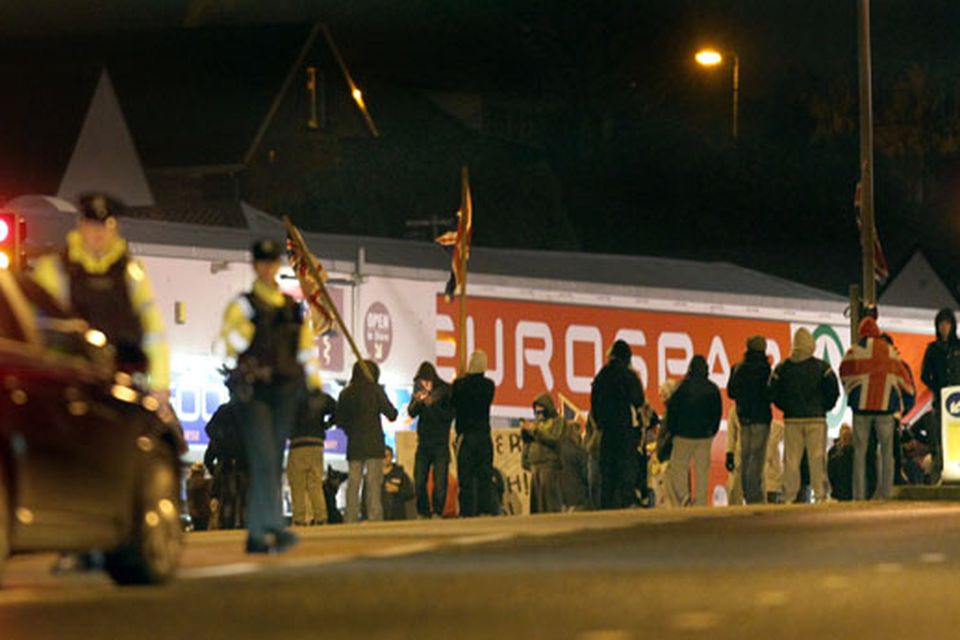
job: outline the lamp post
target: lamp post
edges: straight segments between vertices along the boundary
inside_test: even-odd
[[[710,68],[718,66],[723,63],[725,55],[732,59],[732,136],[735,143],[738,139],[739,127],[739,87],[740,83],[739,76],[739,56],[734,52],[728,52],[725,54],[713,49],[702,49],[696,53],[695,58],[696,62],[703,67]]]

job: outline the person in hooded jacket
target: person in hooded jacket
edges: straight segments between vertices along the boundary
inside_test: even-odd
[[[771,372],[766,353],[766,339],[761,336],[753,336],[748,339],[744,359],[733,367],[727,389],[728,395],[736,404],[736,413],[740,426],[740,439],[739,471],[744,498],[747,504],[758,504],[764,502],[763,481],[764,461],[772,416],[768,384]]]
[[[635,415],[645,404],[643,387],[638,376],[630,367],[632,352],[630,347],[624,340],[617,340],[612,346],[608,362],[594,378],[591,391],[591,414],[601,434],[599,452],[601,509],[617,509],[636,505],[637,454],[638,431],[634,426]]]
[[[691,504],[688,476],[692,460],[694,469],[694,487],[695,495],[692,505],[707,506],[709,468],[712,441],[719,429],[722,413],[722,401],[718,386],[709,380],[707,360],[701,355],[696,355],[691,359],[686,376],[670,399],[666,412],[667,428],[673,435],[673,447],[668,472],[670,480],[668,487],[671,492],[673,504],[681,506]]]
[[[915,393],[912,375],[893,345],[883,338],[875,318],[867,317],[861,321],[859,329],[860,340],[847,351],[840,366],[840,375],[848,397],[848,403],[853,412],[853,440],[854,452],[853,475],[853,500],[864,500],[866,496],[866,457],[876,453],[868,447],[871,431],[876,432],[881,452],[879,474],[879,498],[890,499],[894,480],[894,446],[900,444],[896,436],[896,414],[908,411],[912,406]]]
[[[490,421],[490,410],[495,394],[495,383],[485,376],[488,362],[486,352],[479,350],[470,355],[466,374],[458,378],[452,385],[452,402],[455,412],[455,426],[459,443],[457,456],[460,511],[461,517],[472,517],[481,514],[497,515],[501,512],[494,498],[493,476],[493,448]]]
[[[815,343],[812,335],[808,329],[801,327],[795,332],[791,355],[774,369],[770,379],[770,396],[775,405],[784,412],[784,452],[783,495],[785,500],[792,502],[800,490],[800,467],[805,451],[808,457],[811,482],[815,500],[822,501],[826,495],[825,464],[826,434],[826,415],[835,405],[839,396],[839,385],[834,371],[825,361],[814,357]]]
[[[552,399],[548,393],[544,393],[534,400],[533,407],[535,418],[534,422],[524,421],[521,426],[521,437],[523,441],[523,455],[525,466],[531,472],[530,513],[553,513],[561,511],[560,474],[561,466],[560,443],[564,434],[565,420],[559,416]]]
[[[360,492],[362,484],[367,517],[370,521],[383,520],[381,493],[383,480],[383,461],[385,446],[384,436],[380,416],[384,414],[390,422],[396,420],[398,412],[379,383],[379,368],[372,360],[366,360],[366,366],[372,375],[373,381],[365,374],[359,361],[354,365],[350,382],[341,392],[336,404],[336,422],[347,435],[347,458],[349,468],[346,521],[350,523],[358,522],[360,513]]]
[[[414,469],[417,513],[422,518],[442,516],[446,502],[450,456],[450,430],[454,415],[450,385],[442,380],[431,363],[425,361],[420,366],[414,378],[414,396],[408,407],[409,416],[417,419],[417,446]],[[428,479],[432,468],[433,474],[433,485],[432,502],[428,490]]]
[[[942,469],[942,450],[941,405],[940,391],[945,387],[960,384],[960,339],[957,335],[957,324],[954,312],[950,309],[944,308],[937,312],[935,319],[935,340],[928,344],[922,361],[921,380],[933,394],[933,410],[935,417],[934,439],[935,443],[933,460],[935,477]]]

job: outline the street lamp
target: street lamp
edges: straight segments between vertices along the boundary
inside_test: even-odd
[[[710,68],[722,65],[725,55],[732,58],[732,135],[735,142],[738,138],[739,85],[739,58],[737,54],[733,52],[728,52],[725,54],[713,49],[702,49],[695,54],[695,59],[698,64],[704,67]]]

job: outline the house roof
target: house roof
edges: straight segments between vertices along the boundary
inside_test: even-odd
[[[70,37],[0,41],[0,51],[6,61],[17,60],[22,76],[4,85],[47,84],[46,100],[32,103],[58,108],[57,102],[76,100],[76,82],[60,84],[60,75],[53,79],[36,71],[40,67],[68,68],[78,66],[108,70],[145,167],[220,165],[241,163],[247,149],[312,27],[308,24],[258,26],[230,26],[126,32]],[[64,131],[50,122],[37,123],[43,110],[21,112],[16,126],[31,130]],[[77,135],[65,135],[72,146]]]

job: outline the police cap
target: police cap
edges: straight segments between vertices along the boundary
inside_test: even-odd
[[[105,194],[101,193],[88,193],[79,196],[79,208],[81,216],[85,220],[106,224],[109,220],[114,219],[118,216],[123,214],[125,207],[120,201]]]
[[[277,261],[281,259],[282,253],[282,249],[279,243],[271,239],[262,239],[255,242],[252,248],[253,259],[255,262],[262,261]]]

